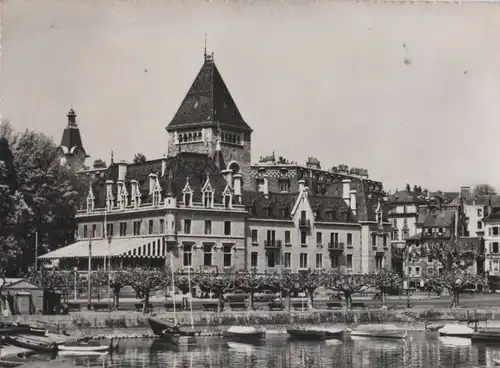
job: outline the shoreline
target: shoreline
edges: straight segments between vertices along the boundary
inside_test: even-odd
[[[402,310],[370,309],[352,310],[348,312],[344,310],[315,310],[284,312],[255,311],[214,313],[210,312],[178,312],[175,316],[181,325],[190,326],[192,316],[195,328],[202,331],[204,336],[214,336],[232,325],[264,326],[269,330],[285,330],[287,326],[296,325],[326,325],[337,326],[341,325],[390,323],[411,326],[411,330],[424,330],[424,322],[443,323],[464,323],[468,318],[487,319],[478,323],[482,326],[500,325],[500,308],[490,308],[486,310],[458,309],[412,309]],[[1,320],[7,322],[16,322],[47,327],[51,333],[61,333],[65,331],[69,333],[82,333],[94,335],[101,334],[108,332],[123,335],[138,335],[147,337],[151,330],[146,319],[151,316],[171,320],[175,315],[171,312],[165,312],[148,315],[137,312],[115,311],[110,314],[105,312],[83,312],[66,315],[23,315],[2,317]]]

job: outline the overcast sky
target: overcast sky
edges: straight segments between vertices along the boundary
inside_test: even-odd
[[[500,10],[498,6],[483,4],[377,4],[336,2],[264,1],[247,4],[193,1],[11,0],[3,3],[0,89],[2,117],[11,120],[17,129],[29,128],[51,135],[59,144],[66,121],[66,113],[72,105],[76,110],[85,148],[91,156],[89,164],[98,157],[108,161],[112,149],[116,160],[131,160],[135,152],[142,152],[149,158],[161,157],[167,150],[167,135],[164,127],[169,123],[203,62],[204,33],[208,33],[208,52],[215,52],[215,61],[244,118],[253,129],[252,144],[253,161],[273,151],[295,161],[304,162],[308,156],[318,157],[325,168],[340,164],[367,169],[373,179],[382,181],[386,189],[403,188],[407,182],[432,189],[458,190],[460,186],[485,182],[500,188],[500,160],[497,147],[500,135]]]

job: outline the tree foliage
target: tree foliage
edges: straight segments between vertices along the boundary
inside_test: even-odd
[[[437,260],[442,268],[442,272],[423,275],[426,283],[438,292],[443,289],[448,290],[452,298],[450,307],[459,307],[459,297],[464,288],[471,285],[484,284],[484,277],[475,273],[473,269],[477,261],[481,259],[482,255],[478,245],[470,241],[453,238],[448,241],[430,241],[421,248],[420,256]]]
[[[167,271],[163,268],[159,269],[136,267],[128,270],[129,284],[143,299],[143,313],[147,312],[150,297],[152,292],[165,288],[171,284],[171,277]]]
[[[126,286],[131,285],[131,272],[128,270],[118,269],[120,270],[108,270],[100,269],[91,275],[94,281],[99,287],[108,285],[108,276],[109,278],[109,286],[112,291],[113,295],[113,309],[119,309],[119,298],[121,289]]]
[[[27,271],[34,262],[35,254],[35,233],[38,232],[39,254],[65,245],[73,240],[76,226],[75,215],[80,203],[82,186],[77,176],[66,167],[61,166],[57,157],[56,144],[49,138],[44,135],[27,130],[19,133],[14,132],[11,127],[7,129],[3,123],[3,136],[0,140],[0,249],[2,253],[0,260],[7,268],[8,276],[15,276]]]
[[[402,282],[402,277],[397,273],[394,270],[383,268],[369,275],[369,285],[377,289],[380,293],[382,305],[385,305],[385,298],[388,291],[390,289],[400,286]]]
[[[96,169],[103,168],[107,168],[107,165],[105,161],[99,158],[95,160],[94,160],[93,164],[93,168]]]
[[[140,153],[136,153],[134,156],[133,161],[135,163],[141,163],[146,162],[146,156],[144,154]]]
[[[346,305],[346,309],[350,309],[352,305],[352,295],[359,293],[365,290],[370,287],[371,281],[371,275],[351,275],[336,271],[325,273],[324,277],[324,281],[325,287],[332,290],[336,292],[343,293]]]
[[[488,184],[480,184],[474,187],[474,195],[496,195],[497,193],[493,186],[492,186]]]

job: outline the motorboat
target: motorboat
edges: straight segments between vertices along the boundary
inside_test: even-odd
[[[31,350],[36,352],[43,353],[52,353],[56,352],[58,348],[57,343],[46,339],[38,339],[28,335],[16,335],[12,336],[8,335],[5,338],[6,343],[17,347]]]
[[[465,338],[471,338],[472,334],[475,333],[473,329],[464,325],[454,324],[448,324],[438,330],[440,336],[456,337]]]
[[[408,334],[407,330],[398,327],[394,325],[377,324],[375,325],[360,325],[350,332],[350,336],[355,336],[375,338],[400,339],[404,339],[407,338]]]
[[[342,339],[346,333],[344,329],[334,328],[308,327],[294,327],[286,329],[288,334],[289,334],[291,338],[299,340],[319,340],[338,339]]]
[[[258,328],[250,326],[232,326],[223,332],[222,336],[226,339],[231,341],[251,343],[256,343],[260,342],[264,340],[266,336],[266,330],[262,328]]]
[[[115,350],[119,344],[119,339],[115,344],[112,338],[108,344],[101,344],[100,342],[93,340],[81,341],[83,340],[69,341],[58,346],[58,351],[83,352],[105,352]]]

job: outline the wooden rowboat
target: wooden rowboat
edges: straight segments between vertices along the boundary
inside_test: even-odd
[[[343,338],[345,331],[342,329],[331,329],[325,328],[325,329],[313,327],[312,328],[300,327],[293,328],[288,328],[287,331],[291,338],[299,340],[318,340],[339,339]]]

